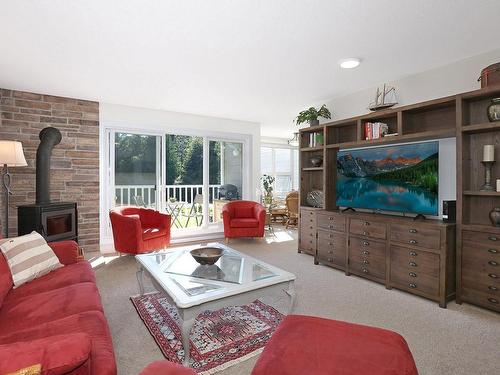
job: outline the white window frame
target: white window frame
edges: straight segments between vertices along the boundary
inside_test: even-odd
[[[272,169],[271,173],[267,173],[275,178],[278,176],[291,176],[291,190],[299,190],[300,181],[295,181],[294,178],[295,173],[298,173],[299,168],[299,164],[298,159],[296,165],[294,162],[293,151],[298,149],[298,147],[292,146],[286,144],[272,143],[261,143],[260,148],[261,148],[259,157],[261,157],[262,152],[262,148],[271,148],[272,152]],[[290,153],[290,172],[276,172],[276,149],[288,149]],[[275,192],[276,190],[276,186],[273,186]],[[265,173],[261,171],[261,176]],[[297,186],[294,185],[297,184]]]

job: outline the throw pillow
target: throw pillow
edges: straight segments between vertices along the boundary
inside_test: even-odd
[[[44,275],[54,270],[63,266],[59,261],[52,249],[48,246],[44,238],[34,230],[31,234],[13,238],[0,239],[0,249],[4,255],[10,269],[14,286],[14,289],[27,282]]]
[[[12,278],[8,264],[2,252],[0,250],[0,308],[2,307],[3,301],[13,286]]]
[[[40,364],[36,364],[31,366],[20,369],[14,372],[11,372],[8,374],[5,375],[40,375],[41,373],[41,366]]]

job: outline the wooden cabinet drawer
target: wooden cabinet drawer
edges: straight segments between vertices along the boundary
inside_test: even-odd
[[[380,239],[386,239],[386,224],[376,222],[367,220],[353,219],[350,222],[350,232],[353,234]]]
[[[470,259],[475,259],[479,260],[492,261],[500,264],[500,249],[495,248],[494,246],[490,246],[487,244],[477,243],[473,243],[468,241],[464,241],[462,247],[462,254],[463,260]]]
[[[489,247],[490,248],[495,249],[500,251],[500,235],[484,232],[467,231],[463,231],[462,236],[463,242],[468,242],[474,245],[481,244]]]
[[[372,258],[379,258],[386,259],[386,243],[363,238],[351,237],[350,240],[350,254],[357,259]]]
[[[392,286],[413,292],[421,292],[436,297],[439,295],[439,277],[430,275],[420,272],[416,272],[405,267],[401,267],[396,264],[391,263],[390,282]]]
[[[345,249],[346,245],[346,238],[345,234],[344,234],[318,229],[317,234],[318,232],[318,242],[322,242],[326,245],[331,245],[337,247],[341,247]]]
[[[470,302],[496,311],[500,311],[500,298],[497,294],[478,292],[480,291],[462,286],[461,296],[464,301]]]
[[[437,229],[428,228],[395,224],[391,224],[390,229],[390,237],[392,241],[415,246],[433,249],[440,249],[441,231]]]
[[[391,260],[391,267],[399,268],[419,274],[424,274],[429,276],[439,278],[440,258],[438,254],[436,254],[419,250],[415,250],[398,246],[391,246],[390,252]]]
[[[371,259],[366,259],[360,260],[349,258],[349,270],[352,272],[357,274],[361,276],[369,276],[374,277],[378,279],[383,282],[385,279],[385,260],[381,261],[378,259],[375,260]]]
[[[500,283],[493,281],[493,280],[489,282],[485,282],[481,280],[473,279],[468,277],[462,279],[462,287],[477,291],[477,292],[482,293],[489,294],[498,298],[500,298]]]
[[[320,228],[342,232],[345,232],[346,226],[346,218],[342,216],[342,215],[338,213],[326,212],[322,212],[317,214],[317,226]]]

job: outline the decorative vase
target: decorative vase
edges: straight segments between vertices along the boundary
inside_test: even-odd
[[[318,190],[313,190],[307,194],[306,199],[307,204],[312,207],[322,208],[323,206],[324,200],[324,196],[322,191]]]
[[[315,126],[319,125],[319,119],[312,119],[310,120],[309,121],[309,125],[311,126]]]
[[[495,98],[491,100],[491,102],[487,108],[487,113],[489,121],[492,122],[500,121],[500,98]]]
[[[323,157],[319,155],[315,155],[311,157],[310,157],[309,161],[312,166],[315,167],[321,167],[323,162]]]
[[[500,227],[500,207],[497,207],[492,209],[489,214],[492,224],[497,227]]]
[[[273,198],[272,194],[268,194],[264,196],[264,203],[268,205],[272,204]]]

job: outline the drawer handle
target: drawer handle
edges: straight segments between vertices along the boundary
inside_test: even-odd
[[[329,244],[330,246],[334,244],[332,242],[328,242],[328,246]]]
[[[328,258],[328,260],[327,258],[328,262],[333,262],[333,258]]]
[[[498,252],[498,250],[494,249],[488,249],[488,252],[492,254],[497,254]]]
[[[417,267],[418,266],[417,263],[413,262],[409,262],[409,266],[413,267]]]
[[[363,235],[367,236],[369,234],[365,231],[363,231]]]
[[[310,229],[313,229],[315,227],[311,226],[310,225]]]
[[[367,274],[369,273],[369,270],[366,268],[362,268],[362,271]]]
[[[329,228],[332,229],[334,228],[334,225],[329,225]]]
[[[494,261],[489,261],[488,264],[492,266],[498,266],[498,263]]]
[[[310,234],[309,234],[311,238],[313,235],[311,232]]]
[[[412,288],[417,288],[417,285],[413,283],[409,283],[409,287]]]
[[[500,302],[496,299],[492,298],[488,298],[488,300],[489,302],[494,304],[498,304]]]
[[[495,236],[489,236],[488,239],[492,241],[496,241],[499,239]]]
[[[363,264],[367,264],[368,266],[369,262],[368,260],[367,260],[363,260]]]
[[[414,251],[410,251],[409,254],[411,256],[417,256],[418,254]]]
[[[416,244],[419,242],[416,240],[409,240],[409,242],[408,240],[409,244]]]
[[[369,222],[365,221],[364,224],[364,226],[368,226],[371,224]]]
[[[409,229],[409,233],[413,233],[414,234],[418,232],[417,229]]]
[[[334,220],[334,217],[329,217],[330,222],[332,220]]]
[[[498,288],[494,286],[488,286],[488,289],[492,291],[498,291]]]
[[[491,278],[496,279],[499,277],[495,274],[488,274],[488,276]]]
[[[328,251],[328,254],[333,254],[333,251],[329,250],[331,251]]]
[[[417,274],[413,272],[411,272],[410,271],[409,276],[415,278],[417,277]]]
[[[363,241],[362,244],[364,246],[369,246],[369,242],[367,241]]]
[[[369,251],[365,250],[361,252],[363,253],[361,254],[365,255],[369,255],[371,253]]]
[[[308,241],[312,244],[312,240]]]

